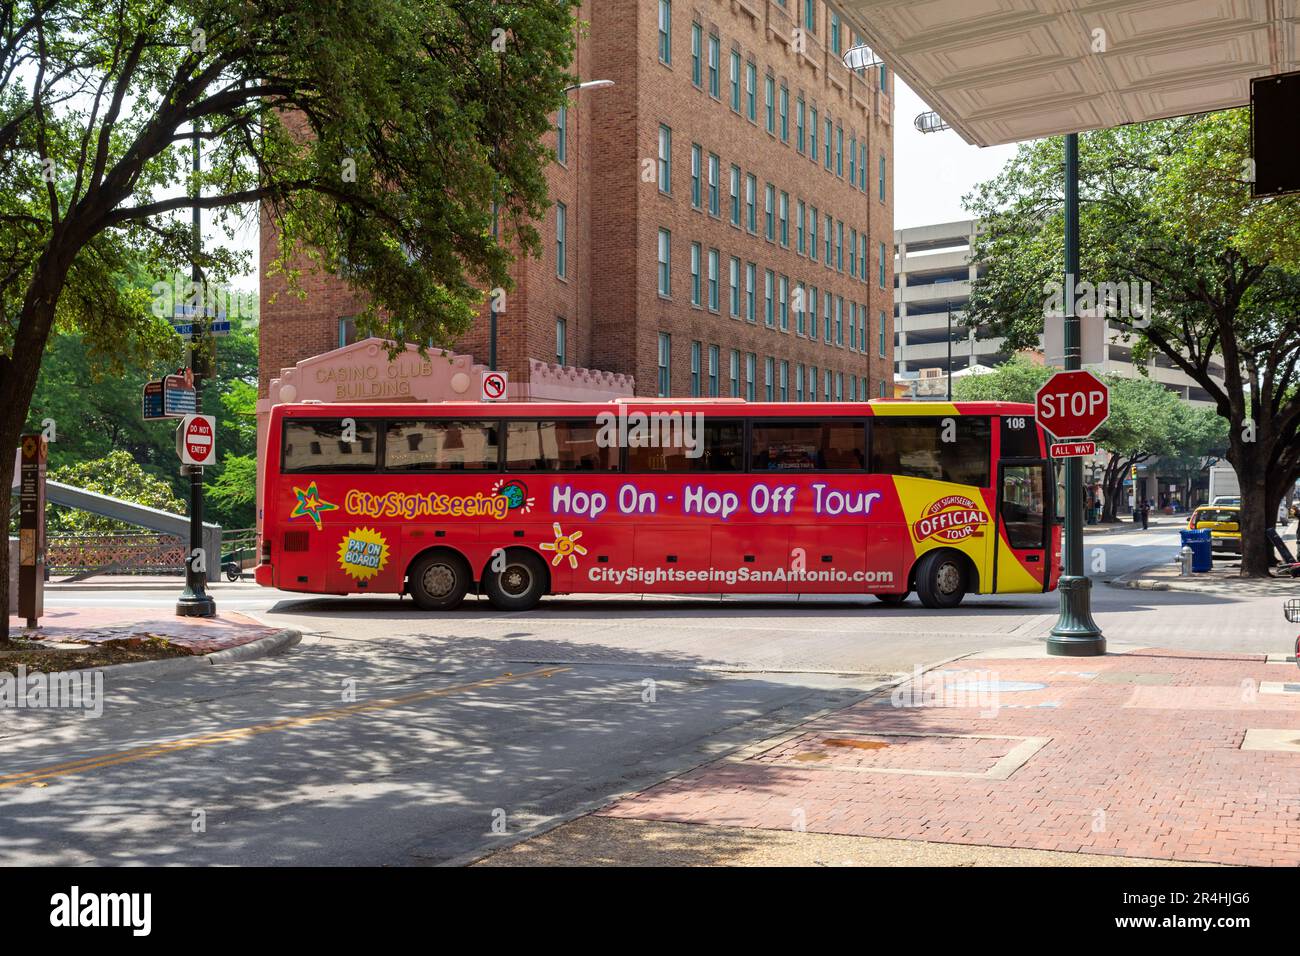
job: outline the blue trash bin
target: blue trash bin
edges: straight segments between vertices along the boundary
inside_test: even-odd
[[[1192,571],[1196,573],[1212,571],[1213,566],[1212,555],[1211,532],[1207,530],[1189,530],[1185,529],[1180,532],[1181,544],[1190,547],[1192,551]]]

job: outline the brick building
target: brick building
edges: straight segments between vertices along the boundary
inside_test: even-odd
[[[613,80],[613,87],[576,91],[555,124],[556,161],[548,175],[553,205],[541,226],[543,256],[518,262],[498,334],[498,366],[511,372],[512,392],[526,398],[540,365],[578,366],[634,377],[636,395],[737,395],[754,399],[847,400],[893,394],[892,79],[881,66],[856,74],[843,67],[840,56],[858,39],[852,18],[821,0],[584,0],[580,16],[590,27],[579,41],[572,71],[583,80]],[[270,304],[282,281],[262,278],[262,396],[280,369],[352,341],[357,298],[342,282],[327,276],[304,277],[305,301],[283,294]],[[487,309],[454,349],[484,364],[489,359]],[[263,224],[263,263],[274,248],[275,233]]]

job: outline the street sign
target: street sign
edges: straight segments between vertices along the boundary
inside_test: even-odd
[[[503,400],[506,396],[508,384],[508,376],[506,372],[496,371],[485,372],[481,381],[481,399],[485,401],[492,401]]]
[[[196,408],[196,393],[191,375],[183,374],[167,375],[163,379],[146,383],[142,391],[142,418],[147,421],[181,418],[194,413]]]
[[[182,463],[188,465],[206,465],[215,463],[215,417],[208,415],[188,415],[182,421],[177,430],[177,450]]]
[[[184,339],[188,340],[193,337],[196,325],[202,330],[206,329],[207,334],[215,336],[231,334],[231,324],[224,310],[217,310],[214,317],[210,310],[188,305],[178,305],[174,307],[171,322],[175,331]]]
[[[1109,393],[1107,385],[1088,370],[1058,371],[1036,393],[1036,412],[1038,423],[1059,440],[1070,439],[1087,439],[1109,416]]]
[[[1053,443],[1050,447],[1050,457],[1054,458],[1077,457],[1084,457],[1096,454],[1096,443],[1092,441],[1079,441],[1064,443]]]

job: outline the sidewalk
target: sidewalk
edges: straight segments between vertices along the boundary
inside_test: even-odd
[[[67,582],[57,575],[45,583],[45,590],[49,592],[123,590],[175,591],[179,595],[185,585],[184,575],[143,575],[101,574],[76,582]],[[223,575],[217,582],[206,582],[206,589],[215,593],[240,587],[256,587],[251,568],[239,582],[229,582]]]
[[[1107,523],[1085,524],[1082,533],[1087,536],[1117,533],[1138,532],[1145,530],[1157,530],[1161,528],[1178,527],[1185,526],[1186,522],[1185,516],[1181,523],[1177,516],[1165,515],[1158,518],[1153,517],[1149,519],[1149,525],[1148,529],[1143,529],[1140,523],[1135,523],[1131,519]]]
[[[1088,659],[1048,657],[1040,646],[967,657],[736,753],[612,803],[597,813],[501,851],[485,862],[495,865],[518,863],[830,863],[846,860],[902,864],[1096,863],[1124,859],[1247,865],[1300,865],[1300,674],[1294,663],[1268,663],[1262,655],[1202,654],[1143,649]]]
[[[1107,582],[1110,586],[1144,590],[1174,590],[1240,597],[1300,597],[1300,578],[1283,577],[1277,576],[1265,579],[1257,578],[1240,578],[1238,560],[1216,559],[1212,571],[1195,573],[1188,577],[1181,576],[1179,564],[1172,561],[1151,566],[1129,575],[1119,576]]]
[[[50,608],[41,619],[41,626],[33,631],[27,630],[22,619],[10,616],[11,637],[33,639],[50,643],[101,645],[111,642],[142,642],[160,638],[184,655],[203,655],[240,646],[280,633],[280,629],[263,625],[248,616],[232,612],[219,614],[213,618],[190,618],[164,615],[152,608]]]

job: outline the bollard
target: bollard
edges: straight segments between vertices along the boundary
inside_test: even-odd
[[[1178,555],[1178,561],[1180,565],[1180,576],[1186,577],[1190,577],[1192,573],[1192,568],[1193,554],[1192,550],[1188,545],[1184,545]]]

